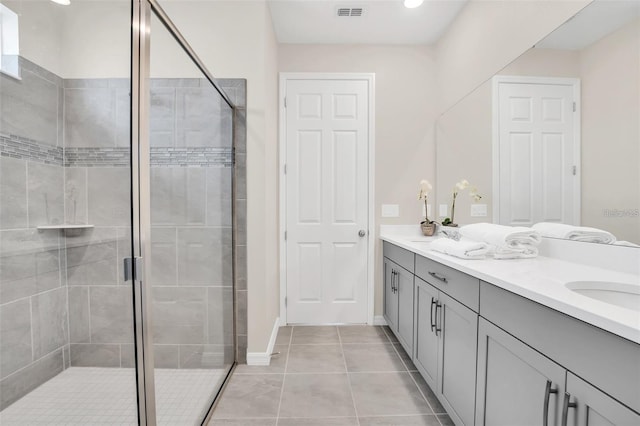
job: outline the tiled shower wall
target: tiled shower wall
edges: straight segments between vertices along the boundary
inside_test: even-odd
[[[36,226],[64,222],[62,147],[62,109],[63,81],[57,76],[21,58],[22,81],[0,74],[0,214],[0,410],[29,391],[60,372],[69,364],[68,347],[67,304],[64,241],[56,231],[38,232]]]
[[[21,83],[2,76],[1,169],[1,249],[0,326],[2,345],[0,364],[0,409],[69,366],[133,367],[133,343],[130,288],[122,282],[121,258],[129,256],[129,115],[128,80],[114,79],[64,80],[24,60]],[[231,215],[219,213],[231,207],[230,183],[232,154],[229,146],[215,145],[231,136],[231,115],[221,113],[221,104],[211,101],[200,79],[165,79],[152,82],[152,246],[154,262],[153,293],[156,366],[176,368],[215,367],[232,360],[232,278],[230,269],[215,261],[222,255],[226,266],[231,262]],[[239,154],[236,180],[238,225],[246,229],[245,140],[244,110],[247,89],[244,80],[222,80],[223,86],[241,109],[234,134]],[[239,359],[246,358],[246,253],[246,232],[239,231],[235,241],[238,246],[237,302]],[[36,231],[36,225],[64,223],[92,223],[96,228],[65,237],[57,231]]]

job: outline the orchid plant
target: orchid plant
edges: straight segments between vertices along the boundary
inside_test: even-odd
[[[420,190],[418,196],[418,200],[424,202],[424,207],[425,221],[421,223],[425,223],[430,224],[434,222],[428,219],[428,207],[427,203],[428,199],[428,194],[433,188],[430,182],[426,180],[421,180],[419,184]]]
[[[445,218],[442,223],[445,226],[457,226],[454,221],[455,209],[455,205],[458,194],[465,189],[469,188],[469,196],[476,202],[483,198],[478,193],[477,188],[473,187],[470,188],[470,184],[466,179],[462,179],[462,180],[456,183],[453,189],[452,205],[451,210],[451,218]]]

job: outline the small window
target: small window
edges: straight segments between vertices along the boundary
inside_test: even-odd
[[[16,78],[20,78],[19,65],[19,36],[18,15],[5,6],[0,3],[0,72],[1,72]]]

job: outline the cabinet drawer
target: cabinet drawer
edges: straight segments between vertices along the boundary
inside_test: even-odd
[[[591,383],[636,411],[640,411],[640,345],[520,296],[482,281],[481,288],[482,308],[480,314],[485,318],[585,380]]]
[[[479,312],[479,280],[471,276],[421,256],[416,256],[415,274],[419,277],[453,298],[462,303],[476,312]]]
[[[400,266],[404,268],[413,274],[414,272],[414,262],[415,254],[405,249],[399,247],[387,242],[383,242],[383,253],[384,257],[388,258]]]

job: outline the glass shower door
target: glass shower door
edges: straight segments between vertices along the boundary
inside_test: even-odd
[[[14,65],[10,73],[0,72],[0,425],[50,424],[138,424],[132,285],[123,279],[123,259],[131,256],[132,215],[130,118],[131,114],[131,1],[74,1],[65,7],[46,0],[2,0],[2,37],[15,36],[15,49],[1,59]]]
[[[148,154],[150,161],[150,222],[148,226],[150,257],[149,265],[156,410],[157,424],[198,424],[202,422],[234,361],[233,294],[232,189],[233,156],[232,149],[232,109],[153,12],[150,23],[150,79],[148,83],[149,139]]]

